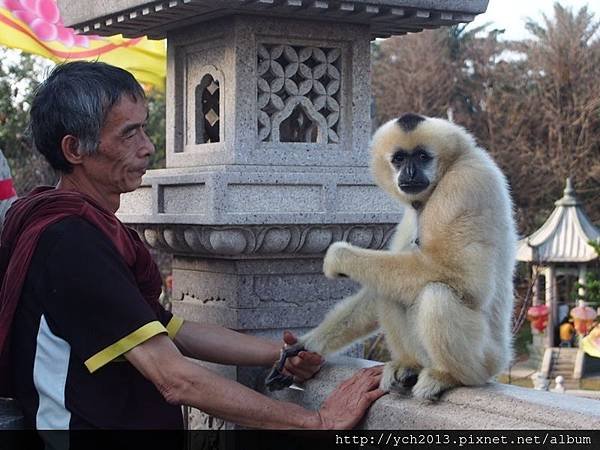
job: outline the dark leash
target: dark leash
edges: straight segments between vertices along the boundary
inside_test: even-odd
[[[295,344],[290,346],[289,346],[282,349],[279,360],[274,364],[265,381],[265,386],[271,391],[280,390],[292,385],[294,381],[292,376],[284,375],[283,370],[287,359],[298,355],[302,351],[306,351],[302,344]]]

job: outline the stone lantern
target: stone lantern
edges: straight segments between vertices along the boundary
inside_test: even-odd
[[[368,145],[371,133],[370,44],[371,39],[471,21],[487,7],[488,0],[379,0],[317,1],[295,0],[178,0],[174,1],[110,0],[99,2],[58,1],[66,25],[88,34],[164,37],[168,40],[166,169],[148,171],[139,190],[122,196],[119,218],[137,229],[149,246],[173,253],[173,312],[187,319],[220,324],[244,332],[281,338],[282,329],[290,329],[299,334],[319,323],[333,304],[357,288],[348,280],[328,281],[322,274],[322,256],[330,244],[342,239],[366,248],[383,249],[403,211],[373,184],[368,168]],[[243,382],[251,382],[250,372],[242,368],[217,369]]]

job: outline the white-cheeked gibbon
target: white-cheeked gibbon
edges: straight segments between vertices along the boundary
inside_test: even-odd
[[[463,128],[445,120],[412,114],[406,114],[379,127],[371,140],[372,172],[378,185],[404,206],[405,213],[392,238],[389,250],[367,250],[339,241],[330,246],[324,260],[324,273],[328,277],[348,276],[363,286],[358,293],[343,300],[330,311],[320,325],[299,339],[307,350],[329,354],[381,329],[392,358],[385,366],[381,384],[381,389],[412,393],[417,398],[435,400],[444,391],[457,385],[481,385],[506,368],[512,356],[511,323],[513,304],[513,273],[515,261],[516,235],[511,202],[506,179],[492,159]]]

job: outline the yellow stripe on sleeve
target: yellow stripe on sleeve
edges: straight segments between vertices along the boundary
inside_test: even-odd
[[[97,353],[84,362],[90,373],[94,372],[119,356],[156,335],[167,332],[164,326],[158,320],[148,323],[106,348]]]
[[[174,339],[176,335],[181,327],[183,325],[184,321],[183,319],[179,317],[173,316],[168,323],[166,327],[168,334],[171,339]]]

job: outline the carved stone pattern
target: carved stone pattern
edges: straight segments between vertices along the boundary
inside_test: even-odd
[[[260,256],[322,255],[333,242],[344,240],[363,248],[380,249],[385,248],[397,224],[347,224],[325,225],[312,224],[298,225],[266,225],[232,226],[228,225],[218,226],[163,224],[138,224],[133,226],[147,244],[153,248],[177,254],[186,254],[227,257]]]
[[[341,78],[341,50],[337,48],[302,47],[298,46],[259,44],[258,49],[257,83],[258,91],[257,107],[258,111],[258,139],[262,142],[300,142],[339,143],[340,94]]]
[[[220,90],[219,81],[214,79],[211,75],[208,74],[203,77],[202,82],[198,85],[196,113],[199,117],[197,119],[197,133],[196,144],[219,142],[220,112]]]

